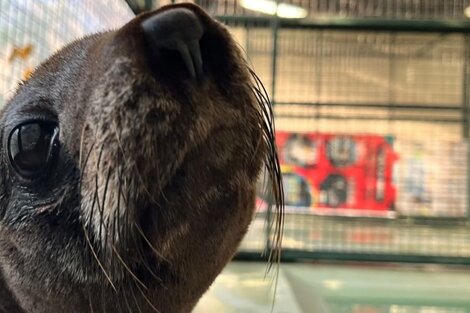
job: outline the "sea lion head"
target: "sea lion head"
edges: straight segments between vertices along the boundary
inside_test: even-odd
[[[35,70],[30,79],[22,84],[0,115],[1,147],[0,190],[0,312],[189,312],[227,262],[231,259],[253,216],[256,182],[262,169],[266,167],[278,204],[282,201],[279,167],[276,154],[271,108],[259,81],[247,65],[240,51],[226,29],[193,4],[169,6],[137,17],[118,30],[97,34],[75,41],[54,55]]]

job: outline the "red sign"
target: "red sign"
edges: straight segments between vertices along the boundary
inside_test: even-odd
[[[320,133],[301,133],[277,132],[277,143],[283,176],[286,206],[297,210],[306,209],[320,214],[325,213],[371,215],[384,213],[393,209],[396,197],[396,191],[392,180],[393,166],[397,158],[390,140],[386,137],[377,135],[359,135]]]

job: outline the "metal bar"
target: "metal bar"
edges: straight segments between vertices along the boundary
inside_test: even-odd
[[[341,57],[346,57],[350,55],[350,53],[346,51],[336,51],[334,55],[322,55],[322,59],[326,60],[329,59],[335,59]],[[368,55],[368,59],[377,58],[386,58],[390,57],[390,55],[380,51],[370,51]],[[413,58],[417,58],[419,57],[411,54],[405,55],[395,55],[393,56],[395,60],[400,60]],[[311,56],[311,52],[293,52],[292,55],[301,56]],[[435,60],[434,56],[426,55],[420,55],[419,58],[421,60]],[[264,55],[267,53],[264,51],[252,51],[252,55]],[[322,31],[321,29],[317,31]],[[371,32],[373,31],[368,31]]]
[[[387,122],[393,121],[394,117],[395,99],[396,98],[395,91],[393,85],[396,81],[396,75],[395,71],[396,63],[396,54],[391,52],[393,48],[396,43],[396,32],[391,32],[389,36],[388,49],[389,49],[388,66],[389,66],[388,71],[389,71],[388,76],[388,101],[387,105],[388,113],[388,117]],[[390,124],[387,125],[390,126]]]
[[[245,33],[246,31],[245,40],[245,45],[246,53],[248,57],[248,58],[252,55],[251,48],[250,33],[251,27],[248,27],[246,24],[245,26]]]
[[[146,11],[150,11],[152,8],[154,4],[156,8],[157,7],[159,6],[158,2],[160,1],[156,0],[145,0],[144,3],[144,10]]]
[[[300,260],[334,260],[339,261],[384,262],[410,263],[433,264],[470,265],[470,258],[466,257],[451,257],[431,255],[396,254],[379,254],[373,253],[343,252],[316,250],[318,251],[283,249],[281,262],[294,262]],[[238,252],[233,259],[238,260],[261,261],[267,261],[267,257],[262,255],[258,252]]]
[[[463,137],[468,139],[470,136],[470,90],[468,85],[470,82],[469,80],[470,76],[470,67],[468,63],[470,58],[470,39],[469,35],[464,35],[464,41],[463,74],[463,100],[462,113],[466,122],[463,126]]]
[[[285,28],[308,29],[315,29],[360,30],[378,30],[420,32],[437,32],[460,33],[470,33],[470,21],[466,20],[448,20],[444,19],[438,20],[433,19],[425,20],[392,19],[387,20],[368,18],[308,18],[304,19],[279,19],[279,27]],[[237,23],[256,23],[255,27],[269,27],[273,17],[265,16],[267,17],[232,15],[218,15],[216,18],[228,24]]]
[[[277,65],[278,43],[279,20],[279,19],[276,14],[276,16],[272,18],[272,25],[271,23],[272,31],[272,61],[271,65],[272,65],[271,73],[272,77],[271,94],[271,101],[274,105],[275,101],[276,79]]]
[[[390,104],[378,104],[356,103],[331,103],[325,102],[321,103],[315,102],[276,102],[276,106],[287,106],[296,105],[308,106],[339,107],[349,107],[364,108],[385,109],[389,108]],[[437,110],[452,111],[456,111],[460,112],[462,109],[462,105],[441,105],[439,106],[423,104],[393,104],[393,109],[414,110]]]
[[[463,119],[462,130],[462,137],[467,144],[467,182],[467,191],[467,219],[470,220],[470,146],[468,145],[470,142],[470,97],[469,99],[470,93],[469,86],[468,86],[470,74],[470,70],[468,62],[470,57],[470,38],[468,34],[464,36],[463,76],[463,88],[462,115]]]
[[[276,80],[277,57],[278,47],[277,45],[278,41],[279,18],[276,14],[271,17],[272,41],[272,51],[271,74],[272,78],[271,91],[271,102],[273,106],[275,102]],[[269,250],[270,252],[272,247],[271,240],[271,230],[272,220],[272,210],[275,206],[274,195],[270,192],[269,201],[269,207],[267,211],[266,222],[267,220],[266,235],[266,243],[265,250],[269,256]],[[279,0],[275,1],[279,4]],[[270,184],[274,182],[269,181]]]
[[[413,117],[403,116],[383,117],[357,116],[350,115],[346,116],[332,115],[323,114],[309,115],[291,114],[283,113],[277,113],[276,116],[278,118],[284,118],[307,119],[313,119],[311,118],[319,119],[342,120],[359,120],[382,121],[387,121],[391,120],[398,121],[408,121],[425,122],[448,123],[463,123],[463,118],[450,119],[427,117]]]
[[[316,95],[317,99],[321,99],[323,91],[323,80],[322,80],[324,61],[323,63],[324,57],[316,57],[314,63],[315,61],[315,66],[314,71],[315,79]],[[315,49],[318,49],[318,52],[316,52],[316,55],[321,56],[323,56],[324,42],[324,31],[319,31],[316,38],[316,45]],[[318,103],[317,115],[319,112],[319,107],[322,106]],[[277,103],[277,104],[281,104],[282,103]]]

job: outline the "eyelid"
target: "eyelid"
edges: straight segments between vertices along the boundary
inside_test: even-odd
[[[30,102],[21,104],[17,103],[11,104],[4,113],[3,118],[3,124],[7,134],[17,125],[37,120],[42,121],[59,122],[58,116],[54,109],[52,104],[50,101],[44,100],[38,99],[40,100],[31,100]]]

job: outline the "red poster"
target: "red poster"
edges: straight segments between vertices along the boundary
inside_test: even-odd
[[[398,160],[390,138],[378,135],[364,135],[321,133],[303,133],[277,132],[277,143],[283,176],[286,207],[287,211],[309,212],[318,214],[384,216],[391,215],[397,197],[392,178],[394,163]]]

